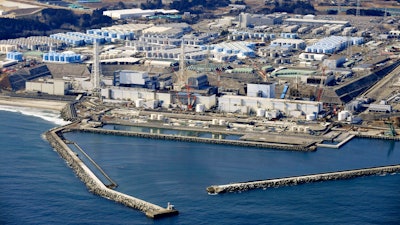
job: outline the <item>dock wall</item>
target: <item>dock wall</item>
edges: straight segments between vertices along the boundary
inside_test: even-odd
[[[349,179],[357,177],[374,175],[381,174],[400,172],[400,165],[393,165],[389,166],[377,167],[370,168],[360,169],[318,174],[299,176],[281,178],[256,181],[252,181],[240,183],[235,183],[223,185],[219,185],[211,186],[206,189],[208,193],[213,194],[223,193],[230,192],[239,192],[246,191],[254,189],[276,187],[295,185],[307,183],[324,181]]]
[[[307,146],[297,145],[290,145],[269,143],[265,142],[245,141],[227,140],[221,139],[201,138],[197,137],[183,136],[164,134],[154,134],[142,132],[127,131],[115,130],[110,130],[95,128],[73,128],[68,131],[90,132],[95,133],[128,136],[132,136],[137,137],[157,139],[179,141],[183,141],[203,143],[216,144],[225,144],[232,145],[249,147],[270,148],[285,150],[298,151],[315,151],[315,148],[311,148]]]
[[[45,136],[51,145],[58,153],[68,164],[74,171],[77,175],[85,184],[89,190],[89,191],[93,193],[122,204],[127,206],[141,211],[145,213],[148,217],[153,218],[159,218],[178,214],[178,210],[163,208],[159,206],[142,200],[111,189],[105,186],[96,176],[79,158],[76,153],[72,151],[62,139],[62,130],[65,128],[55,128],[45,133]]]

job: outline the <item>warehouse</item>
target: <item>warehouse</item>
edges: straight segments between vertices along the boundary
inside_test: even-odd
[[[40,79],[36,81],[28,81],[25,83],[27,92],[39,92],[48,94],[53,95],[65,95],[70,88],[71,90],[71,84],[68,82],[63,80],[45,79]]]

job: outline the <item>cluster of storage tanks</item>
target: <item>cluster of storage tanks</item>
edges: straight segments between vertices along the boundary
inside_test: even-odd
[[[81,55],[73,52],[65,52],[61,53],[53,52],[43,53],[43,61],[46,62],[55,62],[66,63],[70,63],[81,62]]]

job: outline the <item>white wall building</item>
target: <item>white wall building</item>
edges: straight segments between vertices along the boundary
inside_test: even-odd
[[[39,92],[46,93],[52,95],[65,95],[68,90],[69,90],[71,86],[69,82],[62,80],[56,80],[50,79],[42,80],[44,79],[40,79],[36,81],[27,81],[26,84],[26,91],[31,92]]]
[[[114,19],[121,19],[136,18],[152,16],[156,14],[156,13],[169,14],[176,14],[180,12],[177,10],[166,10],[162,9],[148,10],[143,10],[139,8],[131,8],[133,9],[114,10],[110,10],[102,12],[104,16],[108,16]]]
[[[252,97],[273,98],[275,98],[275,83],[256,84],[252,84],[250,83],[248,84],[247,85],[247,96]]]
[[[322,102],[307,101],[291,100],[279,99],[265,98],[244,96],[232,95],[224,95],[218,99],[218,107],[221,112],[232,113],[239,113],[244,114],[255,113],[259,108],[264,109],[267,111],[280,110],[284,115],[291,116],[289,115],[303,116],[311,114],[317,114],[321,111],[322,107]]]

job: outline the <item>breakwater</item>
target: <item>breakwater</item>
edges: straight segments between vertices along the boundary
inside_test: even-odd
[[[166,140],[181,141],[193,142],[215,144],[223,144],[241,146],[247,147],[270,148],[285,150],[298,151],[314,151],[316,150],[313,146],[295,145],[275,143],[261,142],[251,141],[218,139],[206,138],[196,137],[184,136],[165,134],[157,134],[141,132],[129,131],[114,130],[110,130],[98,128],[69,128],[68,131],[88,132],[112,135],[131,136],[145,138]]]
[[[159,206],[142,200],[125,194],[111,189],[102,183],[96,176],[72,150],[68,146],[65,142],[62,133],[65,131],[63,130],[74,125],[68,125],[66,126],[52,129],[45,133],[45,136],[51,145],[58,153],[68,164],[74,171],[77,175],[85,184],[89,191],[93,193],[108,199],[118,202],[127,206],[141,211],[145,213],[148,217],[156,219],[168,216],[177,215],[179,212],[172,207],[164,208]]]
[[[211,186],[206,189],[208,193],[213,194],[232,192],[237,192],[246,191],[254,189],[287,186],[316,182],[335,180],[349,179],[357,177],[374,175],[390,173],[400,172],[400,165],[392,165],[390,166],[377,167],[343,171],[327,173],[316,174],[300,176],[289,177],[273,179],[254,181],[245,182]]]

